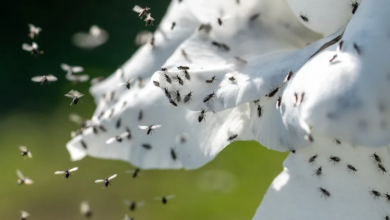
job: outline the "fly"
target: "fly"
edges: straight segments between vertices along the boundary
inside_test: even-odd
[[[64,175],[65,178],[69,178],[71,176],[70,173],[78,170],[78,167],[74,167],[74,168],[68,170],[62,171],[57,171],[53,174],[60,175]]]
[[[65,93],[65,96],[73,99],[71,103],[70,104],[70,105],[75,104],[73,105],[77,105],[78,102],[81,97],[85,95],[83,94],[82,94],[75,90],[73,90],[69,91],[66,95]]]
[[[137,126],[142,130],[147,130],[147,135],[151,134],[154,130],[155,129],[159,128],[162,126],[160,125],[150,125],[148,126]]]
[[[99,179],[95,181],[95,183],[99,183],[104,182],[104,186],[107,187],[112,184],[109,182],[118,175],[116,174],[115,174],[109,177],[107,177],[103,179]]]

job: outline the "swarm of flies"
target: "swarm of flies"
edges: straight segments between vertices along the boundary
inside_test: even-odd
[[[44,51],[42,51],[38,50],[38,43],[37,45],[34,41],[32,44],[33,45],[25,44],[27,43],[22,44],[22,49],[29,52],[36,57],[39,56],[39,55],[44,53]]]
[[[20,170],[16,170],[17,176],[20,178],[17,180],[17,184],[19,185],[23,185],[24,184],[29,185],[33,183],[33,181],[27,177],[24,176]]]
[[[19,148],[21,152],[21,156],[25,157],[27,156],[28,158],[32,158],[32,154],[30,150],[29,150],[24,146],[20,146]]]
[[[36,38],[42,30],[40,27],[37,27],[32,24],[28,24],[29,29],[29,33],[28,36],[32,39]]]
[[[109,177],[107,177],[103,179],[99,179],[94,182],[97,183],[104,183],[104,186],[107,187],[112,184],[109,182],[117,176],[117,174],[115,174]]]
[[[35,82],[40,82],[41,84],[41,85],[46,82],[53,82],[57,81],[57,79],[54,75],[50,74],[48,75],[36,76],[31,78],[32,81]]]
[[[78,167],[74,167],[74,168],[68,170],[68,169],[64,171],[57,171],[53,174],[60,175],[64,175],[65,178],[69,178],[71,175],[71,173],[78,170]]]
[[[70,104],[70,105],[75,104],[73,105],[77,105],[78,102],[81,97],[85,95],[83,94],[82,94],[79,92],[75,90],[73,90],[69,91],[66,95],[65,93],[65,96],[73,99],[71,103]]]

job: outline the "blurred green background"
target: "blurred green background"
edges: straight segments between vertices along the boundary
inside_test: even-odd
[[[4,3],[3,19],[6,23],[0,36],[1,42],[0,64],[1,98],[0,125],[0,167],[1,171],[0,192],[0,219],[19,219],[21,209],[28,211],[31,215],[29,219],[50,220],[68,220],[85,219],[79,212],[79,205],[84,199],[90,203],[93,213],[92,219],[103,220],[123,219],[126,214],[136,219],[152,220],[163,219],[179,220],[251,219],[269,185],[282,169],[282,162],[287,154],[270,151],[254,142],[238,142],[225,149],[215,160],[200,169],[192,171],[162,171],[158,170],[142,171],[140,176],[134,179],[124,171],[133,169],[129,163],[88,158],[72,163],[64,144],[70,139],[70,131],[75,130],[79,127],[67,120],[69,113],[76,113],[86,118],[90,118],[96,106],[88,92],[89,83],[74,85],[64,79],[65,74],[60,68],[60,63],[83,66],[91,77],[107,76],[128,59],[136,49],[134,39],[137,33],[145,28],[144,24],[131,9],[136,4],[149,6],[156,20],[156,26],[147,28],[153,31],[162,17],[170,1],[166,0],[144,0],[140,1],[126,0],[73,0],[63,1],[41,0],[15,0]],[[96,24],[108,31],[110,37],[107,43],[93,50],[87,51],[74,47],[71,43],[71,37],[75,32],[88,31],[92,24]],[[32,43],[27,36],[29,23],[42,27],[43,31],[36,41],[45,54],[36,58],[21,49],[22,43]],[[56,75],[60,81],[42,86],[30,81],[31,77],[49,73]],[[71,89],[75,89],[87,95],[78,106],[69,106],[70,100],[63,95]],[[102,190],[102,185],[95,184],[94,180],[113,174],[118,173],[111,187]],[[77,166],[81,168],[69,180],[53,174],[57,170],[62,170]],[[31,185],[18,186],[15,169],[20,169],[25,175],[36,182]],[[145,201],[145,206],[131,213],[124,204],[124,199]],[[18,149],[19,145],[26,145],[33,153],[34,159],[25,159],[21,157]],[[175,194],[177,196],[166,205],[152,199],[157,196]]]

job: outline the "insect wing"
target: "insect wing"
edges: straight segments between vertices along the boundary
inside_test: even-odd
[[[73,172],[78,170],[78,167],[75,167],[69,170],[67,171],[69,172]]]
[[[99,183],[104,182],[106,181],[103,179],[98,179],[100,180],[96,180],[95,183]]]
[[[74,98],[74,95],[67,93],[69,94],[65,94],[65,96],[70,98]]]
[[[34,42],[32,44],[32,48],[34,49],[38,49],[38,45]]]
[[[79,66],[74,66],[76,67],[72,67],[71,69],[73,73],[77,73],[85,71],[84,70],[84,68]]]
[[[154,125],[150,127],[153,129],[155,129],[161,127],[161,125]]]
[[[21,171],[20,170],[16,170],[17,175],[20,179],[24,179],[24,177]]]
[[[133,8],[133,11],[139,13],[141,13],[144,9],[141,7],[137,5],[136,4]]]
[[[114,142],[116,139],[116,137],[111,137],[113,138],[109,138],[106,142],[106,144],[110,144]]]
[[[29,215],[29,213],[25,211],[21,211],[21,217],[23,218],[27,218]]]
[[[83,201],[80,205],[80,212],[83,214],[90,212],[90,207],[88,203],[89,202]]]
[[[171,199],[175,197],[175,195],[171,195],[164,197],[167,199]]]
[[[20,151],[24,151],[23,152],[27,151],[27,148],[25,146],[21,146],[19,147]]]
[[[63,63],[62,62],[61,67],[64,71],[70,71],[71,69],[71,67],[67,64]]]
[[[29,151],[28,151],[27,155],[30,159],[31,158],[33,157],[31,152]]]
[[[22,49],[26,51],[30,51],[34,48],[33,47],[25,43],[23,44],[22,45]]]
[[[43,76],[34,76],[36,77],[32,77],[31,80],[34,82],[41,82],[43,78]]]
[[[116,177],[118,175],[116,174],[115,174],[111,176],[107,179],[110,180]]]
[[[28,178],[24,178],[24,184],[25,184],[29,185],[33,183],[33,181],[32,180]]]
[[[127,131],[119,135],[121,138],[124,138],[128,136],[129,135],[129,131],[128,133]]]
[[[56,171],[54,174],[58,175],[63,174],[66,172],[64,171]]]
[[[73,114],[73,113],[69,115],[69,120],[73,122],[78,124],[82,124],[85,120],[80,116],[76,114]]]
[[[74,93],[74,96],[80,97],[79,98],[85,95],[77,91],[74,91],[73,95]]]
[[[144,130],[149,129],[149,126],[137,126],[141,129]]]
[[[83,75],[76,76],[77,81],[82,82],[84,82],[89,80],[89,75],[85,74]]]
[[[53,75],[50,74],[46,76],[46,78],[47,80],[52,82],[57,81],[57,77],[56,77]]]

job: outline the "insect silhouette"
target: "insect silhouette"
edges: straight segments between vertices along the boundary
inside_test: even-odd
[[[135,211],[137,207],[140,207],[144,205],[144,202],[139,202],[127,200],[124,201],[124,202],[127,207],[128,205],[129,210],[131,211]]]
[[[147,150],[151,150],[152,148],[153,147],[149,144],[145,143],[145,144],[140,145]]]
[[[80,210],[81,214],[87,218],[91,218],[92,216],[92,212],[88,203],[89,202],[83,201],[80,205]]]
[[[341,160],[339,157],[335,156],[330,156],[329,161],[333,162],[334,164],[340,162]]]
[[[347,167],[349,171],[353,171],[355,173],[357,170],[355,167],[349,164],[348,163]]]
[[[38,50],[38,43],[37,45],[34,41],[32,44],[33,45],[25,44],[27,43],[22,44],[22,49],[29,52],[36,57],[39,56],[39,55],[44,53],[44,51],[42,51]]]
[[[143,8],[137,5],[136,4],[133,8],[133,11],[139,13],[138,16],[139,18],[143,18],[147,13],[150,9],[151,8],[147,7]]]
[[[115,126],[117,129],[120,128],[121,124],[121,119],[119,118],[116,123],[116,126]]]
[[[309,158],[309,163],[315,163],[315,161],[318,156],[318,154],[314,155],[313,156]]]
[[[355,13],[359,6],[359,3],[355,1],[355,3],[354,1],[351,5],[352,9],[352,14],[356,14]]]
[[[151,26],[149,25],[153,26],[153,21],[155,20],[152,16],[151,18],[151,13],[148,13],[146,18],[144,20],[146,24],[144,25],[147,26]]]
[[[360,47],[355,43],[353,43],[353,46],[356,51],[359,56],[361,53]]]
[[[155,200],[160,200],[163,204],[167,204],[169,199],[171,199],[175,197],[174,195],[168,195],[170,196],[156,197],[155,196]]]
[[[68,170],[62,171],[57,171],[53,174],[60,175],[64,175],[65,178],[69,178],[71,176],[71,172],[77,171],[78,169],[78,167],[74,167],[74,168]]]
[[[143,118],[143,112],[141,109],[138,114],[138,119],[140,122]]]
[[[31,78],[32,81],[35,82],[40,82],[42,84],[46,82],[53,82],[57,81],[57,77],[53,76],[55,75],[50,74],[48,75],[36,76]]]
[[[205,80],[205,82],[210,84],[214,82],[216,79],[216,78],[214,75],[211,79]]]
[[[164,92],[167,98],[170,99],[171,99],[171,95],[167,88],[164,88]]]
[[[115,141],[120,142],[118,143],[122,142],[123,138],[126,138],[126,136],[129,140],[129,136],[131,140],[131,133],[129,132],[131,130],[129,130],[125,132],[124,132],[121,134],[117,136],[110,138],[106,141],[106,144],[110,144],[114,142]]]
[[[379,163],[378,162],[378,166],[380,170],[384,173],[387,172],[387,171],[383,165]]]
[[[192,92],[189,92],[184,98],[184,103],[189,103],[192,99]]]
[[[207,34],[209,34],[212,28],[213,27],[209,24],[201,24],[198,29],[199,32],[202,31]]]
[[[279,88],[278,86],[277,88],[276,88],[269,93],[270,94],[265,95],[266,97],[270,97],[271,98],[272,97],[278,92]]]
[[[23,185],[24,184],[29,185],[33,183],[33,181],[27,177],[24,176],[20,170],[16,170],[17,176],[20,178],[17,180],[17,184],[19,185]]]
[[[156,87],[160,87],[160,86],[159,82],[155,81],[153,81],[153,83]]]
[[[323,187],[319,187],[319,191],[321,192],[321,197],[324,196],[326,198],[331,196],[330,192],[324,188]]]
[[[84,68],[79,66],[71,66],[67,64],[63,63],[59,66],[61,66],[61,69],[65,71],[66,73],[67,71],[66,75],[72,75],[73,73],[77,73],[85,71],[84,70]]]
[[[32,158],[32,154],[30,150],[29,150],[24,146],[20,146],[19,148],[21,152],[21,156],[25,156],[23,157],[27,156],[28,158]]]
[[[229,137],[227,140],[228,141],[232,141],[237,138],[238,134],[234,134],[230,136]]]
[[[258,117],[261,117],[262,115],[263,110],[262,106],[258,105],[257,109],[258,115]]]
[[[247,64],[248,62],[248,61],[240,57],[236,57],[238,56],[234,57],[236,60],[244,64]]]
[[[147,135],[152,134],[152,133],[154,130],[155,129],[159,128],[162,126],[160,125],[151,125],[147,126],[137,126],[142,130],[147,130]]]
[[[135,80],[133,79],[128,79],[130,80],[126,80],[126,81],[119,84],[119,86],[121,86],[125,85],[127,89],[130,89],[131,87],[131,83]]]
[[[171,148],[170,153],[172,160],[176,161],[175,160],[177,159],[177,155],[174,149],[175,148]]]
[[[300,18],[305,22],[309,22],[309,20],[307,16],[302,14],[300,14]]]
[[[279,96],[277,100],[276,107],[276,109],[279,109],[281,105],[282,101],[282,97]]]
[[[32,24],[28,24],[29,29],[29,33],[28,36],[32,39],[36,38],[42,30],[40,27],[37,27]]]
[[[70,105],[75,104],[73,105],[77,105],[78,102],[81,97],[85,95],[83,94],[82,94],[79,92],[75,90],[73,90],[69,91],[66,95],[65,93],[65,96],[73,99],[71,103],[70,104]]]
[[[174,100],[170,98],[169,101],[173,106],[177,106],[177,104]]]
[[[285,79],[284,82],[286,82],[290,80],[293,74],[293,72],[291,71],[289,71],[288,74],[287,74]]]
[[[164,74],[164,76],[167,82],[170,83],[171,83],[171,81],[170,77],[166,74]]]
[[[338,145],[342,144],[341,143],[341,141],[337,139],[334,139],[334,142]]]
[[[101,183],[103,182],[105,187],[107,187],[112,184],[109,182],[117,176],[117,174],[115,174],[109,177],[107,177],[103,179],[99,179],[94,182],[97,183]]]
[[[175,95],[176,93],[176,101],[179,102],[181,101],[181,96],[179,92],[180,91],[176,91]]]
[[[319,167],[315,170],[315,171],[313,175],[315,175],[319,177],[323,175],[322,168],[322,166],[321,166]]]
[[[215,93],[214,92],[206,96],[203,100],[204,103],[209,103],[207,102],[212,101],[212,98],[215,97]]]
[[[310,134],[308,134],[304,136],[304,139],[309,142],[314,142],[313,136]]]
[[[135,178],[136,178],[141,170],[142,169],[137,168],[134,170],[129,170],[125,172],[128,173],[132,173],[132,177]]]
[[[205,116],[206,110],[205,109],[201,109],[200,115],[198,116],[198,120],[199,124],[203,119],[206,123],[205,117],[206,119],[206,114]]]
[[[172,77],[181,85],[183,85],[184,82],[183,81],[180,76],[176,75],[176,77]]]
[[[31,215],[29,213],[25,211],[21,211],[21,220],[25,220]]]
[[[381,193],[375,190],[371,190],[370,192],[374,197],[375,199],[380,197],[381,195]]]
[[[390,194],[387,193],[383,196],[386,198],[387,202],[390,202]]]
[[[176,25],[176,22],[172,22],[171,29],[172,31]]]
[[[260,15],[260,13],[257,13],[255,14],[251,16],[250,16],[249,20],[252,21],[256,20]]]
[[[381,158],[375,153],[370,156],[373,157],[375,161],[376,162],[381,163]]]

